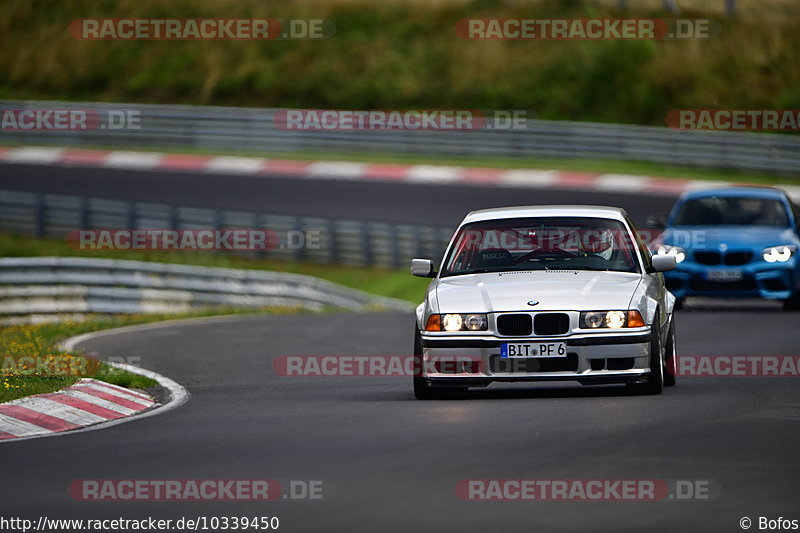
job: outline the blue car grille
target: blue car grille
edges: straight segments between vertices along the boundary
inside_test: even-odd
[[[725,254],[724,260],[726,265],[743,265],[749,263],[753,257],[753,253],[749,251],[730,251]]]
[[[718,265],[720,262],[720,252],[704,251],[697,251],[693,254],[696,262],[706,265]]]
[[[722,263],[730,266],[743,265],[749,263],[753,257],[752,251],[729,251],[725,254],[715,251],[695,251],[693,254],[694,260],[698,263],[710,266],[718,265]]]

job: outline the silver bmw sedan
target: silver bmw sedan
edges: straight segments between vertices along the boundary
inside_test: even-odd
[[[673,318],[674,297],[665,289],[663,272],[677,267],[673,255],[652,255],[624,210],[612,207],[586,206],[532,206],[480,210],[468,214],[452,237],[438,271],[430,259],[414,259],[410,268],[413,275],[432,278],[424,301],[416,308],[414,395],[419,399],[451,398],[471,387],[484,387],[493,382],[568,380],[586,384],[625,383],[633,393],[660,394],[665,386],[674,385],[675,329]]]

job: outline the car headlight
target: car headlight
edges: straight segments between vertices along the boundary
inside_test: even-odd
[[[605,328],[614,329],[640,327],[646,326],[639,311],[635,310],[613,310],[611,311],[594,311],[582,312],[580,315],[580,327],[584,329],[594,329]]]
[[[793,245],[783,245],[781,246],[775,246],[764,249],[762,253],[762,256],[765,261],[769,263],[782,262],[788,262],[792,256],[796,251],[797,247]]]
[[[659,246],[656,252],[659,255],[671,255],[675,257],[676,263],[680,263],[686,259],[686,254],[684,249],[680,247],[663,244]]]
[[[486,314],[478,314],[474,313],[464,314],[454,314],[435,314],[430,316],[426,325],[426,331],[445,331],[449,332],[464,331],[484,331],[488,329],[488,320]]]

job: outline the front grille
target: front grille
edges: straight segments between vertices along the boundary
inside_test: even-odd
[[[733,282],[717,281],[712,281],[697,279],[692,280],[689,285],[690,289],[696,291],[751,291],[756,289],[756,282],[751,278],[746,278],[742,280]]]
[[[749,251],[745,251],[737,252],[728,252],[725,256],[724,261],[726,265],[743,265],[748,263],[752,260],[753,253]]]
[[[743,265],[749,263],[752,259],[753,253],[749,251],[729,251],[723,256],[720,252],[714,251],[695,251],[693,254],[694,260],[698,263],[711,266],[723,263],[727,265]]]
[[[696,262],[706,265],[718,265],[720,262],[720,253],[712,251],[694,251],[694,257]]]
[[[530,314],[506,314],[497,316],[497,330],[500,335],[509,336],[530,336],[533,330],[533,322]]]
[[[534,330],[535,334],[544,336],[549,335],[561,335],[567,333],[569,330],[569,316],[564,313],[539,313],[534,316]]]
[[[578,354],[570,353],[566,357],[554,358],[535,358],[513,359],[505,358],[495,355],[490,357],[490,368],[493,373],[521,373],[544,372],[576,372],[578,368]]]

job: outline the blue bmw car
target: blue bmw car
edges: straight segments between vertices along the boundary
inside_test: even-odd
[[[677,261],[677,270],[664,273],[667,287],[676,298],[679,306],[687,296],[721,297],[757,297],[782,300],[786,310],[800,310],[800,261],[797,254],[800,249],[800,210],[782,190],[766,187],[726,187],[689,192],[681,196],[666,219],[660,222],[651,220],[651,226],[664,228],[664,232],[653,243],[653,253],[673,255]]]

